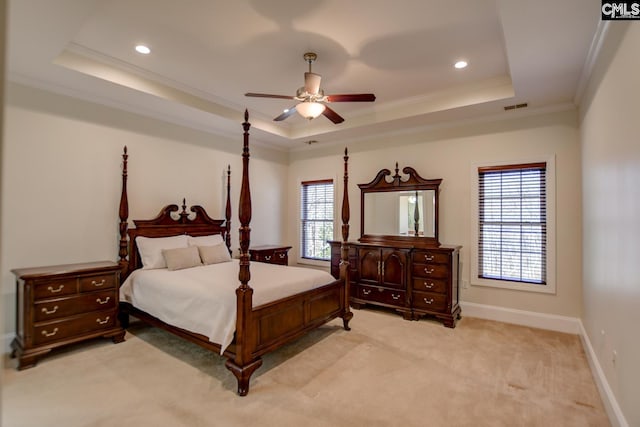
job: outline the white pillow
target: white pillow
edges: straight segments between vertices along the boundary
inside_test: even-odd
[[[187,235],[179,235],[168,237],[152,238],[140,236],[136,237],[135,241],[139,251],[143,268],[144,269],[151,269],[166,268],[167,266],[161,250],[166,249],[171,249],[188,247]]]
[[[167,249],[162,249],[163,256],[166,262],[168,270],[170,271],[200,266],[202,265],[200,255],[197,247],[190,246],[185,248]]]
[[[218,263],[231,261],[231,257],[227,247],[223,244],[219,244],[211,246],[197,246],[200,258],[205,265],[216,264]]]
[[[213,246],[219,244],[224,243],[222,236],[219,234],[211,234],[213,235],[199,236],[187,236],[188,240],[188,246]]]

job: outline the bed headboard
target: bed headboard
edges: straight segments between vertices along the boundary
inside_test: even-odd
[[[225,219],[214,219],[210,217],[202,206],[196,205],[190,207],[188,213],[185,199],[183,199],[181,208],[175,204],[165,206],[155,218],[148,220],[132,220],[136,228],[128,229],[128,198],[126,189],[127,173],[127,149],[125,146],[123,155],[122,188],[119,213],[120,217],[120,239],[119,262],[122,272],[122,281],[126,278],[130,272],[142,266],[140,256],[134,239],[139,236],[148,237],[166,237],[184,234],[194,236],[199,236],[215,234],[220,234],[231,254],[230,225],[231,212],[230,201],[230,166],[227,170],[227,198],[225,212]]]

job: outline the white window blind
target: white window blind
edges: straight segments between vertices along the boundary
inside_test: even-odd
[[[478,278],[502,280],[544,285],[546,281],[546,244],[547,238],[546,163],[525,164],[478,168],[479,186],[479,227],[478,250]]]
[[[302,258],[321,260],[330,260],[330,247],[326,241],[333,239],[334,234],[333,230],[334,208],[334,189],[333,180],[319,180],[317,181],[309,181],[301,183],[301,234]]]

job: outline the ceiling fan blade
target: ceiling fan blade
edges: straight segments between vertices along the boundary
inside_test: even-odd
[[[376,98],[374,94],[340,94],[338,95],[326,95],[326,102],[373,102]]]
[[[319,90],[320,86],[321,79],[321,75],[315,73],[309,72],[305,72],[305,89],[307,93],[312,94],[317,94]]]
[[[324,107],[326,107],[323,112],[322,114],[330,120],[335,124],[343,123],[344,119],[340,115],[333,110],[327,106]]]
[[[281,99],[296,99],[292,96],[282,95],[267,94],[257,93],[245,93],[245,96],[250,97],[274,98]]]
[[[292,115],[296,112],[296,110],[295,106],[293,106],[286,110],[281,114],[278,117],[274,118],[274,121],[281,121],[287,118]]]

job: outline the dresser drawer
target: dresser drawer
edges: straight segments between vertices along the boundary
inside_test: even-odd
[[[34,283],[34,299],[40,299],[58,297],[66,295],[75,294],[77,291],[77,281],[74,277],[69,279],[53,280]]]
[[[449,264],[449,255],[446,253],[437,252],[425,250],[416,250],[414,254],[414,263],[435,264]]]
[[[34,320],[37,322],[52,320],[62,317],[69,316],[80,313],[103,310],[112,309],[116,308],[116,301],[114,289],[106,291],[80,295],[67,298],[51,299],[34,303]]]
[[[99,275],[83,277],[80,277],[80,292],[87,292],[105,289],[114,288],[116,283],[116,274],[105,274],[103,275]]]
[[[422,264],[414,263],[413,266],[413,277],[424,278],[436,278],[447,279],[449,276],[449,266],[446,264]]]
[[[442,293],[446,293],[448,286],[448,281],[443,279],[423,278],[418,278],[414,277],[413,282],[413,290],[416,291],[431,292]]]
[[[356,286],[357,296],[360,299],[375,302],[396,306],[405,306],[406,294],[404,291],[391,290],[378,287],[366,286],[360,285]]]
[[[430,311],[441,312],[445,310],[446,304],[446,295],[442,294],[422,292],[413,292],[413,308],[420,310],[426,310]]]
[[[83,315],[54,322],[36,325],[34,329],[33,343],[37,345],[52,342],[82,334],[109,328],[116,326],[116,310],[110,310],[85,314]]]

